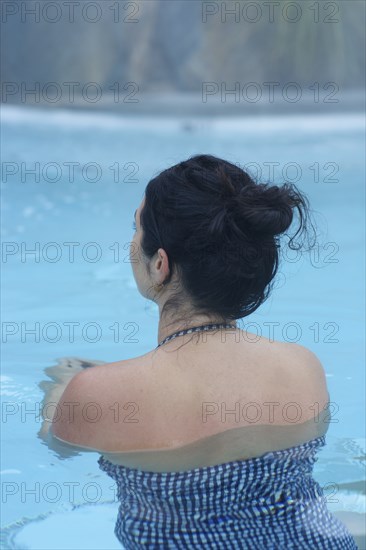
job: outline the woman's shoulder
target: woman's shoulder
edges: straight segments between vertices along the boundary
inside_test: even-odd
[[[295,344],[288,344],[287,342],[286,347],[289,358],[293,357],[293,362],[299,369],[302,368],[307,380],[320,384],[319,389],[325,390],[326,386],[326,374],[325,369],[318,355],[310,349],[297,343]]]
[[[282,342],[280,348],[282,349],[284,370],[288,385],[293,387],[295,392],[300,396],[301,394],[308,401],[318,405],[321,411],[328,403],[330,398],[327,386],[326,375],[325,369],[320,359],[316,353],[307,347],[297,343],[292,343]]]
[[[319,373],[324,370],[323,366],[318,356],[309,348],[296,342],[289,342],[278,340],[269,339],[262,336],[258,341],[261,345],[262,350],[264,353],[268,352],[268,357],[274,356],[286,364],[289,362],[294,364],[298,368],[301,364],[310,369],[317,370]]]

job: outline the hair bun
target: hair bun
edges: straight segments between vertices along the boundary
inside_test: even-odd
[[[275,185],[271,186],[268,184],[258,184],[247,186],[242,188],[237,198],[237,212],[240,217],[239,224],[244,224],[250,231],[262,236],[275,236],[284,233],[291,225],[293,218],[293,208],[299,203],[300,199],[291,184],[284,184],[281,188]]]

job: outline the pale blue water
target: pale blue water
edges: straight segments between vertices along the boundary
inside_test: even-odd
[[[315,466],[315,478],[327,489],[329,510],[365,511],[365,496],[356,490],[349,491],[339,485],[364,479],[365,426],[364,417],[365,360],[364,349],[364,164],[364,133],[362,116],[327,117],[265,118],[226,120],[200,120],[122,119],[112,115],[24,110],[8,107],[3,109],[2,152],[3,171],[2,194],[3,285],[2,290],[2,401],[15,412],[2,418],[2,457],[1,470],[3,486],[2,526],[9,526],[15,522],[81,504],[84,516],[79,527],[67,518],[68,531],[59,533],[51,518],[43,532],[45,548],[70,548],[58,537],[70,535],[75,548],[89,548],[118,547],[112,533],[118,504],[101,505],[114,499],[113,485],[97,468],[98,453],[87,453],[62,461],[36,437],[40,426],[32,414],[24,415],[44,398],[37,384],[45,378],[44,369],[63,357],[72,356],[93,360],[112,361],[140,355],[156,346],[157,308],[138,294],[128,259],[128,244],[132,236],[132,218],[150,178],[161,170],[196,153],[210,153],[244,165],[255,162],[263,170],[262,181],[270,180],[269,163],[276,163],[275,182],[283,183],[286,176],[307,193],[314,209],[319,212],[319,253],[282,264],[276,289],[269,300],[240,326],[278,340],[293,340],[315,351],[326,371],[334,421],[327,432],[327,446]],[[36,533],[23,531],[10,543],[7,529],[5,547],[42,549]],[[87,163],[98,163],[101,179],[92,183],[96,170],[82,171]],[[22,242],[29,249],[39,246],[39,257],[21,255]],[[40,182],[25,172],[39,162]],[[75,181],[70,182],[67,163],[76,162]],[[97,483],[97,489],[87,494],[83,491],[88,483]],[[69,261],[70,243],[76,243],[74,262]],[[59,181],[50,181],[57,173],[48,163],[58,163]],[[120,164],[120,181],[114,181],[116,162]],[[39,325],[39,337],[24,331]],[[93,535],[86,527],[98,521],[98,529]],[[77,483],[72,499],[68,488],[71,481]],[[73,340],[69,336],[70,323],[76,323]],[[17,174],[5,176],[5,170],[17,170]],[[98,261],[92,261],[96,251],[102,255]],[[313,176],[319,164],[319,181]],[[53,533],[57,533],[57,542],[52,546]],[[271,322],[275,332],[268,332]],[[96,500],[94,506],[83,506]]]

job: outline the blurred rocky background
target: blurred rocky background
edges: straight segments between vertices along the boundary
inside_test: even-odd
[[[239,86],[241,94],[255,95],[255,85],[247,87],[248,83],[257,83],[268,99],[269,81],[278,90],[292,82],[308,93],[314,99],[317,85],[323,96],[334,91],[330,82],[342,92],[352,92],[357,99],[357,90],[363,90],[365,78],[365,0],[344,0],[332,2],[301,0],[296,2],[278,1],[203,2],[195,0],[135,0],[130,2],[115,0],[86,1],[1,0],[2,40],[1,57],[2,101],[8,103],[27,103],[38,102],[25,90],[39,89],[40,102],[52,107],[78,104],[77,97],[86,83],[96,83],[105,101],[81,101],[86,106],[116,104],[114,98],[118,87],[119,96],[134,98],[149,94],[162,98],[176,95],[201,98],[203,88],[211,82],[210,95],[222,103],[222,88],[232,90]],[[75,102],[68,101],[67,93],[71,85],[66,83],[74,83]],[[238,103],[234,93],[227,102]],[[93,85],[87,90],[92,98]],[[57,89],[63,93],[57,101]],[[136,101],[128,102],[131,109]]]

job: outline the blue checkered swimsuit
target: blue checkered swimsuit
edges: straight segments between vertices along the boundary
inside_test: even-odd
[[[120,502],[119,511],[114,533],[126,550],[148,549],[287,550],[291,549],[322,550],[358,550],[354,539],[343,524],[328,511],[322,488],[312,477],[313,466],[317,459],[315,455],[319,448],[325,445],[325,435],[290,448],[267,453],[259,457],[235,461],[178,472],[149,472],[113,464],[101,455],[97,464],[117,483],[117,496]]]

